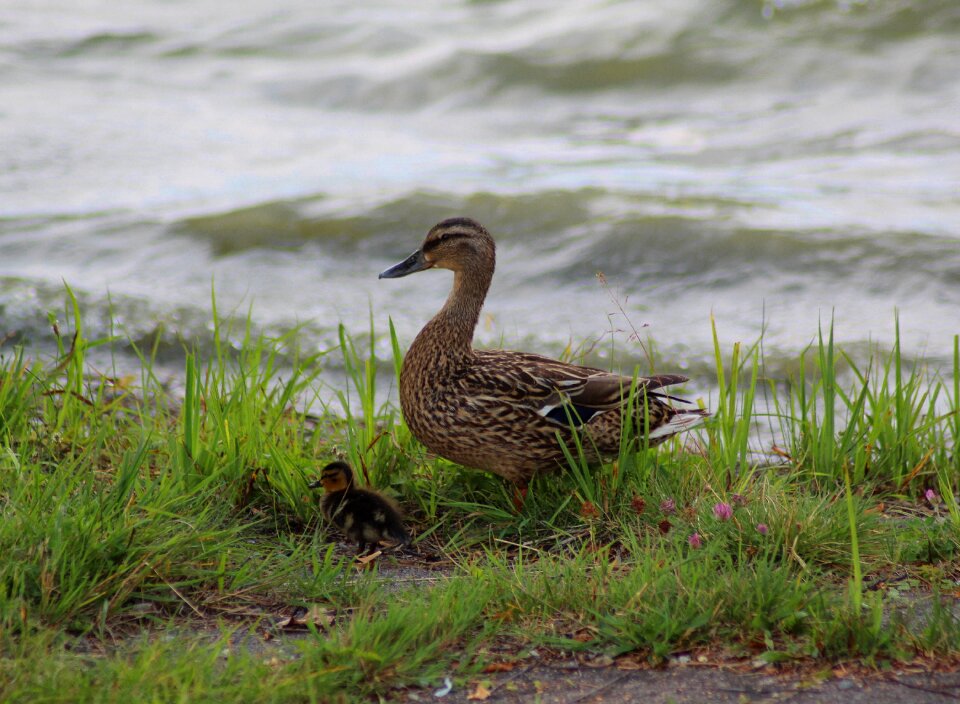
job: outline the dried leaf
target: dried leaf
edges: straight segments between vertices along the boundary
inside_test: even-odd
[[[770,451],[774,454],[789,460],[793,459],[791,455],[785,450],[775,445],[773,445]]]
[[[314,604],[309,607],[307,612],[303,618],[305,623],[310,623],[319,627],[325,628],[333,624],[335,615],[334,612],[320,605]]]
[[[510,604],[503,610],[493,614],[492,618],[505,622],[513,621],[517,612],[516,605]]]
[[[482,682],[477,684],[474,690],[468,694],[468,700],[475,700],[484,701],[490,696],[491,692]]]
[[[507,672],[514,670],[517,663],[511,662],[493,662],[487,664],[482,671],[486,673]]]
[[[278,628],[285,629],[303,629],[307,628],[311,625],[320,629],[325,629],[333,624],[335,617],[335,612],[318,604],[313,604],[307,608],[305,612],[295,614],[281,621],[277,624]]]
[[[594,640],[594,636],[590,631],[586,629],[582,629],[573,635],[572,638],[574,640],[582,643],[586,643]]]
[[[366,556],[357,556],[356,561],[359,565],[364,566],[374,561],[382,555],[382,550],[378,550]]]

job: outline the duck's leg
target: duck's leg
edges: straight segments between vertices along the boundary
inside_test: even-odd
[[[513,501],[515,509],[519,513],[522,511],[528,491],[528,485],[526,481],[522,481],[514,484],[514,492]]]

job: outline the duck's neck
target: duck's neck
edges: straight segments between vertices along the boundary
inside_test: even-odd
[[[444,305],[434,318],[427,324],[418,336],[418,339],[442,339],[445,353],[451,358],[472,355],[472,340],[482,307],[492,279],[493,270],[481,272],[475,270],[469,272],[455,271],[453,287]]]

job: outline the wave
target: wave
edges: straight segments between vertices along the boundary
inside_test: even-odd
[[[150,13],[135,23],[118,20],[109,29],[97,21],[81,34],[30,29],[19,39],[16,32],[1,46],[24,58],[122,58],[148,60],[169,71],[184,71],[189,64],[212,81],[248,73],[273,100],[333,108],[415,110],[475,105],[504,96],[512,103],[517,89],[532,89],[545,96],[642,89],[648,91],[755,81],[773,77],[797,86],[842,75],[847,80],[869,86],[877,77],[871,57],[893,45],[911,45],[912,51],[901,57],[903,83],[912,89],[930,72],[954,82],[943,59],[960,29],[960,8],[954,0],[925,0],[906,3],[878,3],[853,0],[769,0],[762,4],[731,0],[693,0],[641,11],[632,3],[587,3],[467,6],[448,13],[397,13],[373,4],[360,15],[345,4],[341,12],[328,12],[324,19],[293,9],[278,13],[268,3],[251,3],[245,12],[227,18],[211,9],[212,0],[196,3],[195,17]]]
[[[850,229],[775,229],[745,225],[754,206],[727,199],[695,198],[649,202],[635,196],[594,188],[517,194],[478,193],[465,196],[435,192],[415,192],[352,215],[326,212],[326,199],[318,197],[272,202],[237,210],[181,220],[171,226],[168,234],[207,242],[217,257],[248,250],[314,247],[333,256],[367,257],[375,260],[407,253],[436,221],[455,215],[471,215],[485,224],[503,245],[520,247],[535,254],[528,273],[530,280],[566,281],[588,278],[599,270],[615,275],[635,275],[660,284],[695,285],[716,288],[740,284],[746,278],[788,277],[813,282],[826,279],[852,281],[873,286],[878,275],[891,279],[882,285],[926,290],[939,283],[952,288],[960,279],[960,275],[950,263],[960,258],[960,239],[906,231],[874,231]],[[744,217],[730,217],[738,209]]]
[[[547,35],[535,28],[542,18],[522,18],[518,27],[499,27],[491,21],[491,31],[507,35],[502,41],[485,37],[482,30],[460,42],[450,41],[443,26],[426,29],[416,44],[404,45],[394,52],[371,56],[365,44],[338,46],[338,56],[347,56],[339,72],[319,71],[320,77],[272,79],[262,87],[271,98],[285,102],[367,110],[422,110],[431,105],[444,109],[515,103],[528,98],[528,91],[539,97],[610,93],[638,96],[684,88],[750,86],[759,82],[799,88],[845,82],[872,87],[877,79],[875,55],[906,43],[916,44],[910,53],[885,69],[885,79],[905,90],[918,90],[926,81],[957,82],[944,58],[960,27],[960,13],[953,0],[934,0],[912,3],[771,2],[764,6],[732,0],[725,2],[689,2],[659,14],[638,12],[632,3],[595,3],[590,11],[572,12],[559,30]]]
[[[299,247],[309,243],[316,243],[335,252],[358,254],[382,252],[383,247],[395,243],[417,244],[431,225],[445,218],[472,212],[501,237],[510,238],[539,235],[551,237],[561,230],[588,217],[593,206],[605,193],[599,189],[580,189],[575,191],[554,190],[529,194],[509,195],[484,192],[462,195],[437,191],[418,191],[365,208],[359,212],[344,212],[322,195],[263,203],[243,208],[180,219],[168,227],[169,235],[190,237],[209,243],[216,254],[223,255],[256,248]]]
[[[182,375],[186,352],[198,353],[202,359],[216,355],[212,309],[208,301],[199,301],[194,305],[170,305],[139,296],[84,289],[75,281],[69,290],[76,298],[81,312],[84,336],[89,341],[96,341],[88,354],[95,368],[105,373],[135,373],[140,356],[151,359],[155,371],[174,376]],[[22,346],[41,359],[53,359],[57,353],[57,334],[70,335],[73,329],[73,313],[66,285],[28,278],[0,276],[0,355],[15,346]],[[280,364],[291,364],[299,352],[312,353],[338,348],[338,320],[312,320],[305,323],[262,324],[254,307],[250,309],[251,319],[247,321],[247,308],[221,310],[221,349],[228,355],[241,348],[245,334],[286,339],[285,352],[277,356]],[[325,366],[336,369],[342,362],[325,359]]]

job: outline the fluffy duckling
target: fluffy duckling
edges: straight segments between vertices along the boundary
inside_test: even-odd
[[[341,461],[334,461],[323,468],[320,479],[310,484],[311,489],[322,485],[326,492],[321,501],[321,508],[326,518],[346,534],[349,539],[358,542],[360,554],[373,553],[382,539],[406,545],[411,541],[402,523],[400,512],[393,501],[373,490],[357,488],[354,484],[353,473],[349,465]]]

